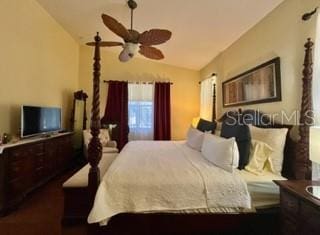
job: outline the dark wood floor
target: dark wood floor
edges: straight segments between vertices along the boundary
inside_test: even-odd
[[[72,226],[64,227],[61,225],[61,221],[63,210],[63,197],[62,184],[69,176],[73,174],[74,170],[70,170],[64,174],[55,178],[47,184],[28,196],[18,208],[5,217],[0,217],[0,235],[77,235],[81,235],[86,234],[86,226]]]

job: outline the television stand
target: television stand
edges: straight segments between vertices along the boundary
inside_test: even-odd
[[[46,138],[55,137],[53,136],[58,135],[58,133],[45,133],[40,136]]]
[[[72,143],[72,134],[70,131],[69,133],[57,134],[46,138],[40,137],[28,139],[24,139],[17,142],[0,146],[0,215],[3,215],[7,213],[17,206],[24,198],[30,192],[46,183],[52,178],[60,173],[68,167],[74,157]]]

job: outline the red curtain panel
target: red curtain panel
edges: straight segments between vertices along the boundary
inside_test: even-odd
[[[117,133],[114,137],[117,142],[120,151],[128,141],[129,126],[128,125],[128,83],[123,81],[109,81],[108,86],[108,91],[107,102],[104,116],[101,120],[101,124],[117,124]]]
[[[170,83],[155,83],[155,87],[154,108],[154,140],[171,140],[171,117],[170,96]]]

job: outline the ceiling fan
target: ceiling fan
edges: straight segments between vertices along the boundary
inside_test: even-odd
[[[128,29],[111,16],[102,13],[102,18],[103,22],[107,28],[120,37],[125,41],[123,42],[106,41],[100,43],[100,46],[106,47],[110,47],[121,46],[123,49],[119,55],[119,60],[122,62],[126,62],[130,60],[138,52],[142,55],[150,59],[159,60],[163,59],[164,57],[163,53],[158,49],[152,46],[157,45],[164,43],[170,39],[172,34],[169,30],[161,29],[153,29],[140,33],[133,29],[133,12],[137,7],[137,3],[133,0],[129,0],[127,3],[131,11],[131,25],[130,29]],[[89,46],[93,43],[88,43]]]

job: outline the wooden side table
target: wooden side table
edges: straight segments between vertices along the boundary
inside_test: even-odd
[[[320,185],[320,182],[303,180],[284,180],[282,181],[273,181],[280,187],[281,223],[281,228],[282,234],[300,234],[307,235],[320,234],[320,201],[313,197],[309,194],[305,190],[308,185]]]

